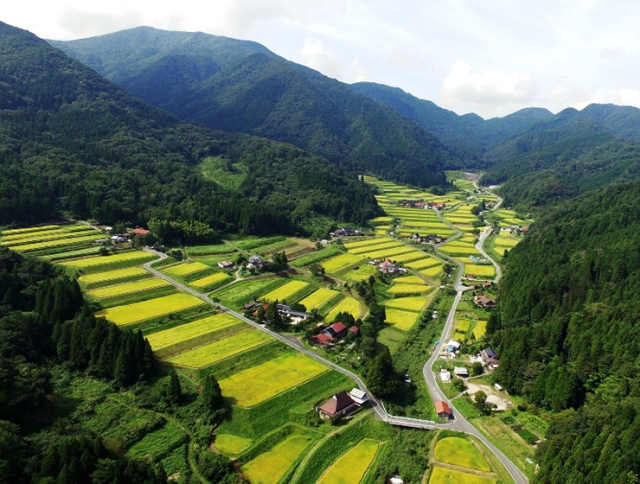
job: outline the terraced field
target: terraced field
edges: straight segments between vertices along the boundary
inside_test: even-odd
[[[336,272],[362,260],[364,256],[357,255],[351,254],[343,254],[336,257],[330,259],[322,263],[322,265],[327,273],[331,273]]]
[[[495,277],[495,268],[491,265],[466,264],[465,263],[465,268],[464,275],[471,275],[479,277],[483,277],[489,279]]]
[[[387,308],[392,308],[402,310],[419,312],[423,309],[425,305],[429,298],[423,297],[401,297],[397,298],[386,300],[384,304]]]
[[[312,309],[318,309],[328,302],[338,294],[340,294],[336,291],[324,288],[320,288],[305,298],[300,301],[300,304],[304,305],[307,311],[309,311]]]
[[[165,330],[149,334],[145,336],[149,342],[154,351],[175,345],[182,342],[191,340],[210,333],[234,326],[243,324],[240,320],[226,313],[222,313],[204,318]]]
[[[348,296],[340,302],[333,308],[331,310],[325,319],[330,322],[334,320],[340,312],[347,312],[354,316],[355,318],[359,318],[361,314],[361,310],[359,301],[353,298]]]
[[[76,237],[66,237],[62,239],[50,240],[18,245],[8,245],[11,249],[19,253],[35,251],[37,250],[54,248],[92,242],[99,239],[103,239],[104,235],[99,233],[95,233],[90,235],[83,235]]]
[[[96,299],[105,299],[145,291],[162,287],[169,287],[171,284],[161,279],[148,279],[145,280],[111,286],[109,286],[102,288],[88,291],[87,294]]]
[[[234,279],[230,277],[223,273],[216,273],[200,279],[195,280],[190,282],[189,285],[199,289],[204,289],[213,286],[217,285],[224,282],[230,282]]]
[[[312,438],[302,435],[294,435],[281,442],[269,451],[262,454],[246,464],[242,466],[242,470],[247,476],[252,484],[277,484],[287,471],[302,453],[312,442]]]
[[[235,374],[219,382],[223,394],[237,405],[243,407],[252,407],[289,389],[319,375],[329,369],[312,359],[297,353],[290,353]]]
[[[195,297],[189,294],[180,293],[172,295],[127,305],[110,308],[96,312],[96,317],[104,317],[117,325],[122,326],[173,313],[177,313],[184,310],[205,304],[202,300]]]
[[[380,444],[376,440],[364,439],[338,459],[321,477],[318,481],[318,484],[348,484],[361,482],[375,458],[377,452]]]
[[[179,354],[169,358],[166,361],[174,365],[198,369],[208,366],[216,362],[266,343],[273,340],[270,336],[258,330],[247,330],[222,339]]]
[[[404,331],[408,331],[417,321],[419,313],[410,311],[405,311],[388,307],[387,306],[386,313],[386,321],[398,329]]]
[[[270,301],[283,301],[299,292],[309,285],[309,283],[303,281],[293,280],[266,294],[260,297],[261,300]]]
[[[212,293],[211,297],[219,299],[223,305],[237,309],[246,303],[256,298],[285,283],[284,279],[263,279],[261,280],[255,280],[241,281],[230,285],[222,289],[216,291]]]
[[[83,270],[91,270],[107,266],[116,265],[129,266],[142,264],[147,261],[156,259],[156,256],[142,251],[133,251],[106,256],[99,256],[60,262],[60,265],[67,267]]]
[[[114,281],[147,275],[151,278],[151,274],[147,271],[139,267],[130,267],[127,268],[90,274],[79,276],[78,281],[82,284],[89,285],[103,282]]]
[[[192,262],[188,263],[183,263],[163,269],[162,272],[168,275],[173,276],[187,276],[199,272],[210,269],[210,267],[202,263],[198,262]]]

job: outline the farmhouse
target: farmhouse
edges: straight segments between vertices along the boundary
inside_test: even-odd
[[[330,344],[334,341],[334,338],[329,335],[324,333],[320,333],[320,334],[313,336],[310,340],[311,343],[316,344],[323,346],[326,346]]]
[[[359,230],[351,228],[341,228],[329,234],[333,237],[350,236],[359,236],[363,233]]]
[[[451,415],[451,411],[449,406],[447,402],[441,401],[437,401],[439,402],[435,402],[435,410],[438,417],[442,419],[450,419]]]
[[[248,259],[248,261],[247,268],[251,269],[252,268],[256,269],[261,270],[267,265],[267,262],[263,260],[260,256],[256,255],[252,256]]]
[[[127,232],[126,235],[131,238],[137,236],[145,236],[149,234],[150,232],[149,230],[138,228],[137,228]]]
[[[495,304],[492,300],[487,297],[483,295],[478,295],[474,297],[474,303],[479,306],[481,306],[487,308],[494,308]]]
[[[234,263],[229,261],[224,260],[218,262],[218,267],[225,270],[229,270],[235,268],[235,264]]]
[[[277,310],[281,315],[294,319],[296,323],[302,321],[306,320],[310,315],[309,313],[301,311],[292,310],[290,306],[286,305],[278,304],[277,306]]]
[[[468,370],[464,367],[454,367],[454,373],[456,377],[465,377],[465,378],[469,376]]]
[[[247,311],[258,307],[260,304],[259,302],[254,300],[254,301],[248,303],[244,305],[243,306],[243,310]]]
[[[344,391],[334,395],[334,396],[319,407],[318,410],[321,416],[327,418],[331,418],[339,415],[344,416],[359,407],[346,391]]]
[[[498,366],[499,357],[496,351],[490,347],[488,347],[481,351],[481,357],[484,363],[494,368]]]
[[[400,268],[394,263],[389,259],[387,259],[382,263],[378,267],[381,272],[385,274],[403,274],[407,273],[407,269],[403,268]]]
[[[313,336],[310,340],[310,342],[324,346],[343,338],[348,334],[358,335],[359,330],[357,326],[353,326],[348,328],[341,322],[337,322],[322,331],[317,335]]]
[[[450,352],[453,352],[459,349],[461,345],[461,343],[460,343],[455,340],[450,340],[447,344],[447,346]]]

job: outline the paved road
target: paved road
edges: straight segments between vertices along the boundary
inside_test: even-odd
[[[458,260],[446,257],[459,266],[459,270],[454,285],[456,295],[447,319],[439,344],[435,347],[432,355],[423,367],[423,373],[428,391],[433,401],[444,401],[448,403],[453,413],[453,418],[451,422],[446,424],[437,424],[437,428],[446,428],[473,435],[485,444],[498,458],[510,474],[516,484],[527,484],[528,480],[516,465],[512,462],[475,427],[460,413],[456,410],[454,405],[439,388],[435,374],[432,369],[434,364],[438,359],[440,353],[445,346],[453,328],[456,309],[465,291],[473,289],[461,284],[464,269],[464,265]],[[501,276],[500,267],[486,253],[482,247],[491,229],[486,229],[481,235],[475,247],[496,267],[496,276],[493,282],[498,282]],[[436,211],[439,219],[457,232],[455,238],[460,236],[461,232],[443,218],[440,212]],[[499,202],[494,208],[498,208]]]

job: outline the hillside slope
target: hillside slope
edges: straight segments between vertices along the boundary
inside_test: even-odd
[[[167,110],[184,120],[200,123],[211,128],[254,134],[291,143],[324,157],[352,171],[368,172],[400,181],[426,187],[446,184],[442,169],[458,162],[452,159],[447,150],[431,133],[388,107],[353,92],[347,85],[307,68],[285,60],[257,44],[198,33],[169,32],[143,27],[94,38],[67,42],[50,42],[142,99]]]
[[[547,435],[548,440],[539,450],[541,469],[534,481],[542,483],[605,483],[634,482],[640,472],[640,442],[637,437],[640,430],[640,349],[637,342],[640,331],[638,292],[640,288],[640,181],[635,181],[588,194],[566,202],[545,214],[536,222],[528,236],[511,251],[499,298],[500,318],[492,317],[488,329],[501,357],[496,379],[511,392],[524,395],[529,403],[561,413],[554,419]]]
[[[0,23],[0,223],[39,221],[61,214],[82,218],[92,218],[107,223],[123,222],[145,225],[151,218],[202,222],[219,231],[268,232],[292,232],[304,227],[311,228],[316,217],[339,217],[347,221],[362,221],[379,210],[373,196],[364,184],[326,160],[291,146],[253,137],[215,132],[183,123],[166,113],[141,102],[91,70],[28,32]],[[202,177],[198,164],[208,157],[218,157],[230,171],[240,168],[246,172],[245,182],[232,191]]]

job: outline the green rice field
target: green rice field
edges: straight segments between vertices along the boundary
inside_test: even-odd
[[[79,276],[78,280],[79,282],[88,285],[97,283],[129,278],[134,277],[147,275],[151,276],[151,274],[142,268],[136,267],[131,267],[127,268],[108,271]]]
[[[252,446],[253,441],[247,438],[230,434],[216,434],[215,446],[218,451],[227,456],[234,456],[239,455]]]
[[[188,284],[197,288],[204,288],[228,279],[229,281],[233,280],[232,278],[223,273],[216,273],[194,281],[193,281]]]
[[[276,286],[280,285],[286,282],[282,279],[262,279],[260,280],[250,280],[237,282],[213,293],[212,296],[220,300],[224,305],[228,306],[237,307],[255,298]]]
[[[354,264],[362,260],[363,256],[351,254],[343,254],[328,260],[322,263],[322,265],[326,272],[330,273],[338,271],[352,264]]]

